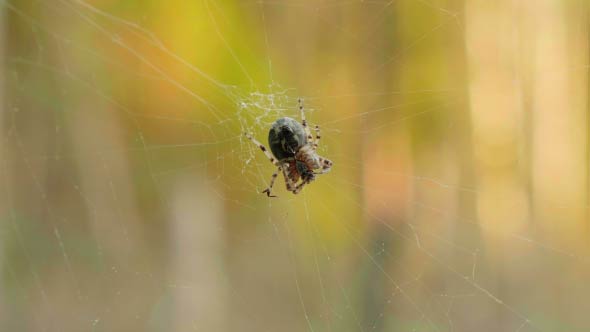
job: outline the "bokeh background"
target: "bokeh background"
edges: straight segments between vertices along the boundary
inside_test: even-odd
[[[590,331],[589,130],[588,126],[589,2],[582,0],[463,0],[331,0],[157,1],[69,0],[29,1],[3,0],[0,5],[0,101],[0,331]],[[272,200],[259,193],[267,186],[274,167],[243,135],[246,130],[265,143],[270,123],[282,116],[298,117],[296,100],[303,97],[309,122],[322,126],[320,153],[334,161],[334,168],[295,196],[287,192],[280,176]]]

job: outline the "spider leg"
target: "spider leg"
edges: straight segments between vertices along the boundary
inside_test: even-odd
[[[269,187],[263,191],[262,192],[262,193],[266,193],[268,197],[278,197],[274,195],[271,195],[271,192],[276,179],[278,175],[280,169],[282,169],[282,167],[279,167],[272,175]]]
[[[318,147],[320,141],[321,135],[320,129],[319,125],[315,125],[314,130],[315,128],[316,135],[315,140],[313,144],[313,148],[315,151]]]
[[[298,194],[308,182],[307,181],[303,181],[299,184],[292,190],[293,194]]]
[[[321,164],[321,169],[320,171],[315,173],[316,174],[322,174],[326,173],[330,171],[333,164],[330,160],[326,159],[327,158],[320,157],[319,160],[320,166]]]
[[[268,152],[267,148],[254,138],[253,138],[251,134],[245,133],[246,137],[261,149],[262,151],[267,157],[270,161],[272,163],[277,166],[280,166],[278,162],[270,152]]]
[[[308,126],[307,121],[305,117],[303,103],[303,101],[300,97],[298,100],[298,107],[300,111],[302,123],[302,127],[303,126],[307,137],[307,141],[312,143],[313,137]]]
[[[296,187],[295,183],[289,176],[286,169],[285,164],[281,166],[279,166],[282,170],[286,185],[288,191],[293,191]]]

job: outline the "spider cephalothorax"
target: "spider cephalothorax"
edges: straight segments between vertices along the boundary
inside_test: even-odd
[[[319,126],[315,125],[316,136],[314,140],[306,121],[301,100],[299,100],[299,106],[302,122],[300,123],[293,119],[288,117],[284,117],[277,120],[273,123],[269,132],[268,140],[272,155],[267,151],[266,147],[253,138],[250,134],[246,136],[263,151],[269,159],[278,169],[272,176],[269,187],[262,192],[270,197],[274,197],[271,192],[274,182],[280,170],[283,174],[288,190],[297,195],[305,185],[315,180],[316,175],[325,173],[330,171],[332,165],[331,161],[320,156],[316,153],[320,138],[320,133]]]

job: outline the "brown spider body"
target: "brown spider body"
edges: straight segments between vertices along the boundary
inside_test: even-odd
[[[327,169],[332,166],[330,161],[319,156],[315,151],[311,145],[307,144],[299,148],[294,157],[283,160],[286,161],[287,175],[295,184],[300,178],[304,181],[310,182],[316,179],[314,171],[322,168]],[[324,161],[324,165],[322,165],[322,161]]]
[[[319,126],[315,126],[316,135],[315,140],[311,134],[306,121],[301,100],[299,100],[299,107],[302,119],[301,123],[291,118],[286,117],[276,120],[271,127],[268,138],[270,148],[272,152],[272,156],[267,150],[266,147],[255,140],[252,136],[247,134],[248,138],[262,150],[273,164],[278,167],[278,171],[273,174],[269,187],[262,192],[271,197],[276,197],[271,195],[271,190],[279,171],[282,171],[288,191],[298,194],[305,185],[315,180],[316,176],[330,171],[332,165],[331,161],[319,156],[316,152],[320,138]]]

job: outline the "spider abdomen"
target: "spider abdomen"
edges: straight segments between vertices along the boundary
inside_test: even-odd
[[[273,123],[269,132],[268,141],[271,150],[274,156],[279,160],[294,157],[296,152],[303,146],[307,144],[307,139],[305,130],[299,122],[289,117],[284,117],[277,120]]]

